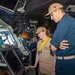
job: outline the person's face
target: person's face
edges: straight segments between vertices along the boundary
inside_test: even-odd
[[[50,18],[51,16],[51,21],[52,19],[55,23],[59,22],[59,13],[58,9],[56,10],[55,11],[51,13]]]
[[[40,31],[42,32],[38,33],[38,37],[41,39],[43,39],[44,35],[43,37],[44,32]]]

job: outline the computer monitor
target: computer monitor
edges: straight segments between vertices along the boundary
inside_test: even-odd
[[[6,64],[8,68],[12,74],[13,75],[23,75],[23,74],[25,70],[24,66],[20,60],[15,52],[12,48],[8,48],[4,49],[0,49],[0,54]]]

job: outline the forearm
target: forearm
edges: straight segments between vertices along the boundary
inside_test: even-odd
[[[36,67],[38,63],[39,59],[38,54],[37,52],[35,62],[34,66]]]
[[[54,55],[54,64],[53,69],[55,72],[55,67],[56,59],[56,55]]]
[[[59,47],[59,49],[64,50],[69,47],[69,44],[67,40],[63,40],[63,42],[62,40]],[[52,51],[56,51],[58,48],[54,47],[56,46],[51,45],[51,49]]]
[[[52,45],[50,47],[52,51],[56,51],[57,49],[54,45],[50,44]]]

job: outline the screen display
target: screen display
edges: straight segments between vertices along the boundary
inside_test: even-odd
[[[14,10],[14,9],[16,5],[18,0],[0,0],[0,5],[4,7],[9,9]]]
[[[3,56],[5,57],[6,61],[14,73],[17,74],[21,68],[21,63],[20,62],[14,53],[13,50],[5,50],[7,51],[2,51]]]

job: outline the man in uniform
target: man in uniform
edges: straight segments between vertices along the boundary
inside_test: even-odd
[[[48,9],[48,13],[44,16],[50,16],[51,20],[53,20],[56,24],[57,22],[57,26],[55,31],[52,37],[52,40],[50,41],[51,43],[51,47],[52,51],[55,51],[56,53],[56,68],[55,66],[56,75],[75,75],[75,19],[68,14],[65,13],[63,9],[63,5],[59,3],[54,3],[50,5]],[[69,47],[63,50],[59,48],[60,44],[62,40],[68,40]]]

